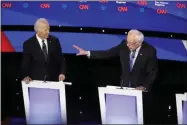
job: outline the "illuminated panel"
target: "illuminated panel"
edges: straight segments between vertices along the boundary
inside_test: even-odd
[[[135,1],[127,1],[119,0],[115,1],[101,0],[96,1],[67,1],[63,2],[59,1],[44,2],[40,1],[21,1],[17,2],[15,1],[7,2],[5,1],[1,3],[2,9],[2,25],[33,25],[36,19],[43,17],[48,19],[50,25],[57,26],[61,25],[62,26],[70,26],[92,27],[123,28],[128,29],[135,28],[141,30],[161,31],[168,32],[187,33],[187,28],[183,26],[187,25],[187,10],[186,6],[187,6],[186,2],[181,2],[179,1],[175,2],[171,1],[167,2],[141,0]],[[106,9],[106,13],[102,12]],[[131,21],[123,21],[127,19]],[[137,16],[131,16],[135,14]],[[99,21],[95,21],[96,18]],[[76,9],[81,10],[80,12]],[[177,24],[176,26],[172,23]],[[84,11],[87,13],[82,13]],[[111,21],[111,16],[113,18]]]
[[[183,101],[183,124],[187,124],[187,101]]]
[[[29,123],[32,124],[60,124],[64,123],[62,121],[61,111],[60,102],[60,94],[59,90],[55,89],[51,89],[35,88],[29,88],[29,94],[30,108],[31,106],[29,113],[30,111],[29,118]]]
[[[106,124],[138,124],[137,107],[137,103],[136,96],[128,96],[118,95],[110,94],[106,94]]]
[[[27,124],[49,124],[53,125],[58,124],[67,124],[66,105],[65,85],[67,83],[52,82],[46,81],[46,82],[34,80],[28,84],[22,81],[22,87],[24,103],[25,111],[26,118]]]
[[[121,89],[115,89],[119,87],[117,86],[109,86],[105,87],[98,87],[99,92],[99,96],[100,108],[102,124],[143,124],[143,109],[142,91],[136,90],[128,90],[127,88]]]
[[[187,124],[187,93],[183,93],[185,94],[176,94],[176,101],[177,115],[178,124]]]
[[[119,44],[122,40],[126,38],[126,36],[122,35],[99,34],[89,33],[81,33],[55,32],[51,32],[51,35],[58,37],[62,46],[62,49],[64,53],[70,53],[74,54],[78,52],[71,46],[73,45],[77,45],[87,50],[106,50],[110,48]],[[187,52],[185,46],[187,45],[185,41],[185,40],[168,39],[162,38],[145,37],[145,41],[155,47],[157,51],[157,56],[159,59],[187,61]],[[17,52],[22,52],[23,50],[23,42],[27,40],[29,38],[34,35],[34,32],[30,32],[10,31],[6,31],[2,40],[2,44],[3,43],[1,47],[4,48],[4,52],[7,52],[13,49],[8,49],[5,45],[5,43],[10,45],[13,46],[8,48],[12,48]]]

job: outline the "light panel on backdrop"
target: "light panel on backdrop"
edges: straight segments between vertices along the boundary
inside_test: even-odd
[[[99,1],[41,1],[5,1],[1,3],[2,9],[2,25],[33,25],[36,19],[43,17],[49,20],[50,25],[60,26],[87,27],[95,27],[118,28],[132,29],[135,28],[140,30],[144,30],[161,31],[168,32],[187,33],[187,28],[184,26],[187,26],[187,2],[183,1],[168,1],[164,2],[152,1],[130,1],[126,2],[120,1],[114,1],[103,0]]]
[[[62,46],[62,49],[64,53],[69,53],[74,54],[78,52],[71,46],[76,45],[77,45],[87,50],[106,50],[110,48],[119,44],[122,40],[126,38],[126,36],[124,35],[120,35],[102,34],[84,33],[80,33],[60,32],[51,32],[51,34],[59,38],[60,42]],[[154,46],[157,50],[157,55],[159,59],[175,60],[180,61],[187,61],[187,51],[185,47],[185,45],[182,40],[171,39],[161,38],[145,37],[145,41]],[[15,51],[16,52],[22,52],[23,50],[23,42],[35,34],[34,32],[30,32],[10,31],[4,31],[4,36],[2,37],[7,37],[7,39],[2,39],[4,43],[9,42]],[[3,50],[4,53],[7,50]]]

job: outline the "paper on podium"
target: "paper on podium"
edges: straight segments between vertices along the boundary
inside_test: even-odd
[[[122,87],[124,90],[134,90],[138,91],[149,92],[146,90],[137,90],[136,88],[126,87]],[[120,89],[122,88],[118,86],[111,86],[107,85],[106,88],[115,89]]]
[[[121,88],[118,86],[111,86],[107,85],[106,87],[108,88],[112,88],[116,89],[117,88]],[[137,90],[135,88],[125,87],[123,87],[123,89],[132,90]]]

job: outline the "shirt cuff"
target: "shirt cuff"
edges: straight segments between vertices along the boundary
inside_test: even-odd
[[[90,51],[87,51],[88,54],[87,57],[90,57]]]

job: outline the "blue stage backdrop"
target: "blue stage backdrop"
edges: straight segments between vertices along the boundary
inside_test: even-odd
[[[62,1],[38,1],[40,2],[34,1],[30,2],[26,1],[19,1],[11,2],[5,1],[1,3],[2,9],[2,25],[33,25],[36,19],[43,17],[48,19],[51,25],[60,26],[58,25],[65,26],[95,27],[118,28],[125,28],[130,29],[134,28],[136,29],[143,30],[162,31],[166,32],[187,33],[187,2],[183,1],[166,1],[162,2],[150,1],[143,0],[143,1],[138,0],[138,1],[127,2],[113,1],[108,2],[107,0],[94,1],[90,2],[86,1],[76,1],[72,2]]]
[[[62,51],[65,53],[69,53],[74,54],[78,52],[72,47],[74,44],[79,46],[87,50],[105,50],[110,48],[118,44],[124,39],[127,37],[124,35],[117,35],[101,34],[81,33],[58,32],[57,32],[51,32],[51,34],[59,38],[62,47]],[[183,43],[183,40],[169,39],[161,38],[145,37],[145,41],[154,46],[157,50],[157,55],[159,59],[175,60],[182,61],[187,61],[187,51]],[[34,32],[30,32],[10,31],[4,31],[5,36],[13,47],[16,52],[22,52],[23,50],[23,42],[35,34]]]

